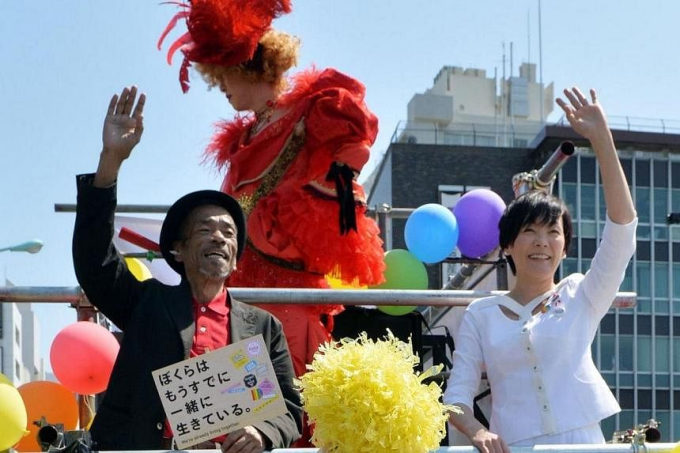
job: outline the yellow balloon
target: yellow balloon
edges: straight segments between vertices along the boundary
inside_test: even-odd
[[[26,409],[22,398],[17,389],[10,384],[3,382],[0,385],[0,451],[7,450],[19,442],[22,437],[28,433],[26,429],[28,421]]]
[[[13,386],[13,384],[8,377],[1,373],[0,374],[0,384],[7,384],[11,386]]]
[[[325,278],[330,288],[335,289],[348,289],[352,290],[361,289],[367,289],[367,285],[360,285],[355,281],[350,284],[344,282],[339,278],[337,278],[331,274],[326,274]]]
[[[140,281],[144,281],[153,277],[150,271],[144,263],[140,259],[130,257],[125,258],[129,271]]]

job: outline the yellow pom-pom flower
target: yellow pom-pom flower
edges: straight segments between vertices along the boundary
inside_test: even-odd
[[[303,403],[311,424],[315,424],[312,442],[327,453],[385,452],[427,452],[438,448],[445,433],[445,424],[450,411],[459,411],[456,407],[440,403],[441,389],[436,383],[422,384],[423,380],[442,369],[432,368],[423,374],[415,374],[413,367],[419,363],[419,358],[412,351],[412,346],[397,339],[388,331],[387,339],[372,341],[364,333],[356,340],[344,339],[337,343],[326,344],[322,346],[305,374],[297,382],[302,392]]]

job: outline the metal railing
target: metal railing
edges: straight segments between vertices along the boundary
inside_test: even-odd
[[[657,118],[648,118],[625,116],[608,116],[607,118],[610,128],[616,130],[621,130],[643,132],[648,132],[666,134],[680,134],[680,120],[672,120]],[[564,115],[554,124],[561,126],[569,127],[569,124]]]
[[[409,143],[428,144],[461,145],[477,147],[489,146],[500,147],[527,147],[540,131],[541,127],[538,122],[535,126],[513,124],[509,122],[504,125],[501,123],[452,123],[446,126],[440,126],[436,124],[411,123],[402,120],[398,122],[391,137],[390,143]],[[607,118],[611,129],[618,130],[667,134],[680,134],[680,120],[673,120],[658,118],[648,118],[612,115]],[[543,125],[553,125],[569,127],[568,121],[563,115],[554,123],[546,123]]]
[[[464,307],[475,299],[501,293],[496,291],[442,290],[335,290],[328,289],[230,288],[230,294],[240,301],[247,303],[276,304],[293,304],[314,305],[325,304],[354,306],[358,305],[393,306]],[[78,321],[96,321],[98,312],[89,302],[80,287],[17,287],[0,287],[0,303],[69,303],[76,311]],[[79,417],[81,426],[88,426],[93,416],[91,409],[94,405],[94,395],[78,395],[79,403]],[[636,297],[635,293],[620,293],[616,296],[619,303],[628,304]]]
[[[390,142],[395,143],[437,144],[446,145],[461,145],[477,147],[515,147],[522,148],[527,146],[536,136],[540,129],[539,122],[535,126],[527,125],[518,126],[510,123],[506,124],[480,123],[453,123],[443,127],[436,124],[411,123],[404,121],[400,121],[393,132]]]
[[[230,295],[245,303],[276,304],[329,305],[340,305],[357,306],[364,305],[387,306],[409,306],[464,307],[476,299],[505,293],[505,291],[447,290],[382,290],[376,289],[356,290],[267,288],[229,288]],[[90,307],[80,287],[16,287],[0,287],[0,303],[28,303],[32,302],[51,303],[71,303],[75,308],[79,306]],[[618,292],[614,305],[619,308],[627,308],[635,299],[637,294],[630,292]]]

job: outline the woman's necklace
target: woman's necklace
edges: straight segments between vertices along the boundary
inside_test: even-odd
[[[250,135],[251,137],[259,133],[270,121],[276,107],[275,101],[267,100],[265,108],[259,111],[255,111],[255,121],[250,131]]]

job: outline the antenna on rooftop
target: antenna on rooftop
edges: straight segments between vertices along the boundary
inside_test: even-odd
[[[531,48],[530,27],[530,11],[531,10],[527,9],[527,47],[528,51],[527,62],[531,64]]]
[[[544,124],[544,96],[542,62],[542,31],[541,8],[541,0],[538,0],[538,19],[539,41],[539,88],[540,100],[539,98],[540,106],[539,104],[540,110],[541,124]]]

